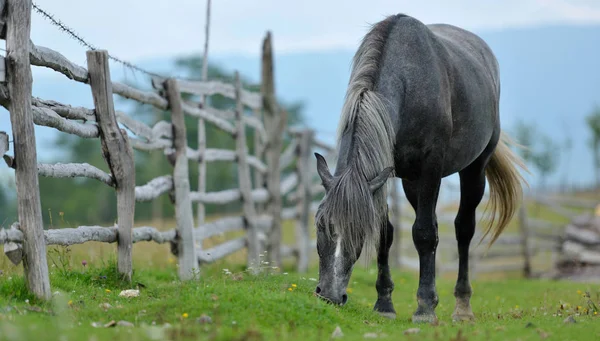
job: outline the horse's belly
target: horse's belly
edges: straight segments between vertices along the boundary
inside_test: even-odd
[[[479,157],[489,143],[493,133],[493,129],[472,130],[469,134],[459,136],[450,140],[445,156],[443,176],[445,177],[451,175],[460,171],[468,166]]]

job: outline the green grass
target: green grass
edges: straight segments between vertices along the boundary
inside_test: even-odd
[[[477,319],[476,323],[453,323],[450,318],[454,305],[453,291],[455,272],[439,274],[437,283],[440,302],[437,310],[439,325],[413,325],[410,320],[416,307],[417,273],[392,271],[396,287],[392,297],[398,315],[396,320],[383,319],[372,311],[376,296],[376,265],[367,268],[358,263],[351,279],[348,304],[341,308],[326,304],[312,295],[318,276],[314,263],[308,274],[293,274],[293,262],[289,262],[284,274],[252,276],[242,271],[247,256],[244,249],[212,265],[203,266],[198,280],[185,283],[178,281],[176,260],[170,253],[168,244],[136,243],[133,248],[135,274],[131,285],[117,280],[115,266],[115,245],[92,242],[67,248],[51,247],[48,252],[53,296],[52,302],[40,303],[27,293],[22,275],[22,266],[15,267],[4,257],[0,257],[0,340],[96,340],[128,340],[327,340],[338,325],[344,334],[343,340],[361,340],[374,335],[383,340],[569,340],[598,339],[600,335],[600,312],[595,313],[600,305],[600,284],[585,284],[563,281],[523,280],[515,273],[479,275],[472,280],[474,291],[472,306]],[[529,205],[528,210],[533,217],[562,224],[568,221],[548,208]],[[234,237],[241,236],[243,232],[234,232],[205,240],[203,247],[209,248]],[[293,222],[285,221],[283,240],[290,245],[295,242]],[[120,290],[138,288],[141,294],[135,298],[119,297]],[[104,327],[108,322],[121,320],[132,322],[134,327]],[[403,250],[415,253],[408,233],[403,239]],[[211,317],[212,323],[203,325],[196,320],[204,314]],[[166,221],[161,224],[148,224],[163,229],[173,228],[173,222]],[[440,234],[453,234],[453,226],[440,226]],[[404,335],[404,330],[420,327],[419,334]],[[574,324],[564,324],[562,320],[571,315],[578,321]],[[517,226],[514,220],[506,232],[517,232]],[[84,268],[80,263],[85,259],[89,265]],[[582,297],[584,292],[590,292],[591,298]],[[234,274],[225,274],[224,267]],[[547,256],[542,263],[550,262]]]
[[[233,274],[225,274],[220,264],[204,267],[199,280],[185,283],[177,280],[176,265],[169,263],[162,268],[136,267],[132,286],[117,280],[113,261],[99,262],[84,267],[80,265],[69,268],[51,267],[52,292],[58,292],[50,303],[39,303],[26,292],[23,278],[9,271],[0,277],[0,340],[33,340],[41,337],[45,340],[262,340],[326,340],[338,325],[344,334],[343,340],[362,340],[368,332],[384,340],[540,340],[547,336],[552,340],[592,340],[600,337],[600,316],[588,310],[587,298],[582,297],[582,292],[590,292],[592,301],[599,305],[600,286],[562,282],[514,279],[473,281],[474,293],[472,305],[477,318],[476,323],[453,323],[450,317],[455,302],[452,295],[454,280],[438,279],[439,305],[437,309],[440,325],[414,325],[409,321],[416,304],[415,295],[418,279],[415,273],[393,272],[396,287],[392,297],[399,317],[395,320],[384,319],[371,311],[377,295],[375,290],[376,268],[357,267],[351,279],[348,305],[341,308],[326,304],[312,295],[318,274],[315,268],[306,274],[281,274],[252,276],[243,272],[241,267],[228,268]],[[92,327],[92,323],[103,325],[113,320],[133,322],[134,327]],[[118,297],[121,290],[138,287],[141,296],[133,298]],[[196,319],[204,314],[211,317],[212,324],[199,324]],[[405,330],[417,327],[421,329],[418,335],[403,335]],[[566,325],[562,322],[569,315],[574,315],[578,323]],[[107,311],[100,306],[105,303],[111,304]]]

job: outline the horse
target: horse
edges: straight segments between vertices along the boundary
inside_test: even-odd
[[[460,205],[454,221],[459,259],[458,274],[454,290],[455,308],[452,317],[454,321],[475,320],[470,303],[472,291],[469,279],[469,249],[476,227],[476,210],[483,198],[487,180],[490,192],[486,210],[491,215],[484,237],[491,233],[491,246],[513,217],[522,197],[522,175],[517,168],[527,169],[522,160],[510,147],[519,146],[501,128],[499,114],[500,83],[498,61],[488,44],[473,32],[448,24],[426,24],[406,14],[390,15],[371,26],[361,41],[352,61],[351,73],[337,131],[337,163],[333,175],[322,154],[315,153],[317,173],[326,192],[315,213],[319,266],[319,279],[314,294],[331,303],[344,306],[348,299],[346,289],[355,264],[364,247],[376,246],[378,271],[376,286],[378,296],[373,309],[384,317],[397,318],[391,297],[394,287],[388,262],[394,229],[388,218],[387,194],[389,177],[400,178],[404,192],[416,215],[412,228],[412,238],[419,257],[419,282],[416,296],[418,305],[412,316],[413,323],[429,323],[437,321],[435,310],[439,300],[435,283],[435,262],[438,234],[436,207],[442,179],[458,172],[460,180]]]

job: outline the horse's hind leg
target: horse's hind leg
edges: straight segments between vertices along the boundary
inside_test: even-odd
[[[378,249],[377,263],[378,265],[378,275],[376,283],[378,298],[373,309],[383,316],[394,319],[396,318],[396,313],[392,301],[391,295],[394,288],[394,284],[391,277],[389,266],[389,251],[393,241],[393,235],[394,229],[392,224],[388,220],[387,224],[380,228],[380,239]]]
[[[454,293],[456,300],[456,305],[452,317],[454,321],[469,320],[474,320],[474,316],[471,309],[470,300],[472,294],[472,290],[469,279],[469,247],[475,231],[476,221],[476,208],[480,203],[484,194],[485,186],[485,171],[483,162],[480,159],[459,173],[460,178],[461,196],[459,209],[455,221],[455,230],[458,247],[459,259],[459,264],[458,275]]]

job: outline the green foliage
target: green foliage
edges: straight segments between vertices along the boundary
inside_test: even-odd
[[[590,146],[592,150],[596,175],[596,186],[598,187],[600,184],[600,106],[596,105],[589,115],[586,118],[586,122],[592,134],[590,142]]]
[[[559,146],[554,143],[552,139],[544,135],[541,139],[541,149],[535,154],[533,156],[532,160],[536,167],[539,171],[542,179],[544,180],[557,169],[558,165],[558,154],[560,150]]]
[[[592,145],[597,146],[595,145],[600,145],[600,106],[595,106],[591,112],[586,118],[586,122],[592,134]]]
[[[534,144],[536,132],[534,126],[526,123],[522,120],[518,120],[514,128],[515,132],[515,138],[519,143],[523,147],[519,149],[520,156],[527,163],[531,163],[533,158],[532,149]]]
[[[0,177],[0,207],[2,208],[0,211],[0,228],[8,228],[14,222],[18,220],[17,217],[16,192],[15,184],[12,177],[7,174],[2,174]],[[8,172],[12,172],[12,170],[8,170]]]
[[[116,219],[116,196],[114,190],[96,180],[86,179],[62,179],[40,178],[41,199],[45,225],[56,228],[69,227],[85,224],[100,224],[113,223]],[[96,139],[85,139],[61,133],[56,142],[56,148],[65,152],[61,162],[86,162],[108,172],[110,172],[102,156],[100,140]],[[162,151],[145,152],[141,151],[134,151],[137,185],[143,185],[155,177],[172,173],[172,168]],[[225,162],[213,162],[207,168],[207,191],[216,191],[238,187],[236,164]],[[154,202],[136,204],[136,220],[143,220],[161,217],[173,217],[174,209],[168,196],[164,195]],[[170,121],[170,112],[159,110],[149,105],[126,101],[134,109],[127,114],[151,126],[160,120]],[[235,141],[231,136],[207,123],[206,128],[207,148],[235,149]],[[200,79],[202,59],[195,55],[174,60],[175,67],[187,77]],[[198,145],[198,119],[186,116],[187,137],[189,146],[195,150]],[[284,104],[283,108],[288,112],[288,125],[302,123],[302,103]],[[236,101],[218,95],[213,95],[207,99],[209,106],[224,110],[234,110]],[[234,75],[226,72],[217,66],[209,65],[208,76],[210,80],[233,81]],[[206,205],[207,214],[218,212],[229,212],[239,210],[239,203],[218,206]],[[190,160],[189,167],[191,189],[197,188],[198,180],[198,165]],[[250,152],[254,154],[254,130],[246,128],[247,144]],[[261,85],[251,84],[242,77],[243,88],[258,92]],[[184,99],[198,101],[199,98],[185,94]]]
[[[566,140],[565,146],[561,146],[555,143],[553,139],[538,131],[533,124],[529,124],[519,119],[515,127],[515,138],[522,146],[519,151],[521,156],[526,163],[536,168],[540,172],[541,187],[545,187],[545,181],[547,177],[556,171],[559,164],[559,160],[562,149],[568,150],[570,147],[570,140]]]

